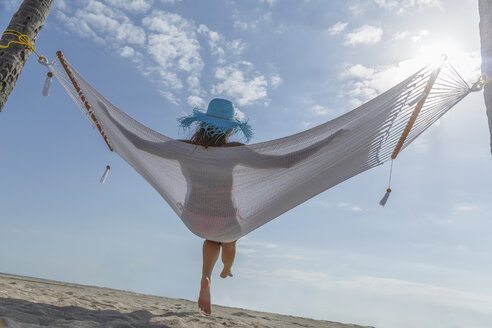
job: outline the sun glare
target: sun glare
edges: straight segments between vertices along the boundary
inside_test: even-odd
[[[453,67],[455,67],[465,80],[473,79],[479,75],[480,71],[480,54],[477,52],[466,52],[458,43],[450,41],[442,41],[435,43],[429,43],[421,46],[416,57],[416,59],[419,63],[422,66],[430,64],[439,65],[442,61],[444,57]]]
[[[449,43],[442,43],[438,44],[429,44],[421,46],[419,50],[419,54],[417,58],[420,61],[424,64],[434,63],[439,64],[443,59],[450,59],[457,56],[456,55],[459,51],[456,46]]]

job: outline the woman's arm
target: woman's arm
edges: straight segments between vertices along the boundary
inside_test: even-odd
[[[157,142],[146,140],[140,137],[134,133],[130,131],[120,123],[116,120],[113,117],[107,108],[106,105],[99,101],[98,102],[99,106],[106,116],[126,138],[130,142],[138,149],[145,151],[158,156],[170,159],[177,159],[179,153],[174,149],[173,145],[176,141],[172,140],[163,142]]]
[[[229,142],[231,143],[227,143],[222,146],[225,147],[234,147],[246,145],[244,143],[236,142]]]
[[[246,161],[239,163],[250,167],[259,168],[289,168],[302,161],[308,158],[320,150],[320,149],[329,144],[337,137],[347,130],[341,129],[331,135],[303,149],[283,155],[269,155],[261,154],[251,151],[251,156],[247,157]]]

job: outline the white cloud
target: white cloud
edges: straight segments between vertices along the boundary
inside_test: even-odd
[[[244,61],[222,67],[216,68],[215,77],[219,82],[212,87],[212,93],[219,96],[224,95],[233,98],[238,105],[243,106],[252,104],[267,97],[267,82],[264,76],[254,70],[253,64]]]
[[[195,96],[201,91],[197,77],[201,74],[204,64],[199,52],[200,48],[200,44],[196,38],[195,27],[193,23],[176,14],[155,10],[152,14],[144,18],[142,24],[149,32],[147,48],[147,52],[157,64],[158,72],[164,87],[176,90],[181,89],[183,84],[177,74],[183,72],[187,73],[189,77],[195,77],[187,80],[189,92],[193,93]]]
[[[251,255],[259,256],[260,255],[265,258],[272,259],[300,260],[304,258],[299,255],[291,253],[291,249],[287,250],[283,247],[279,247],[279,245],[270,242],[266,242],[258,240],[249,239],[248,237],[244,237],[238,241],[237,252],[243,254],[250,256]]]
[[[370,99],[375,97],[400,82],[405,78],[409,76],[422,66],[420,62],[415,60],[409,60],[391,65],[384,65],[376,67],[369,67],[359,64],[347,66],[340,76],[349,80],[342,94],[351,98],[350,101],[353,105],[358,105]]]
[[[238,56],[236,55],[241,55],[244,51],[246,47],[246,44],[241,40],[237,39],[235,40],[231,40],[233,41],[227,43],[227,48],[231,50],[232,54]]]
[[[402,14],[407,10],[422,10],[428,8],[441,8],[439,0],[374,0],[375,3],[384,8],[391,10],[396,10],[398,14]]]
[[[346,22],[338,22],[332,26],[328,29],[328,32],[333,35],[336,35],[341,33],[341,32],[345,30],[348,25],[348,23]]]
[[[131,12],[140,13],[148,11],[152,6],[153,2],[153,0],[106,0],[107,3],[111,6],[127,11]]]
[[[244,31],[256,31],[263,27],[263,25],[268,24],[272,22],[272,16],[270,12],[268,12],[262,15],[256,16],[252,20],[242,17],[242,12],[237,10],[233,10],[232,17],[234,21],[233,26],[236,30],[237,29]],[[277,33],[279,28],[282,26],[278,25],[276,26],[277,30],[273,32]]]
[[[363,79],[365,79],[373,75],[375,71],[373,68],[369,68],[364,66],[360,64],[357,64],[352,66],[348,66],[344,72],[342,74],[343,77],[353,77]]]
[[[283,81],[281,77],[277,74],[276,74],[270,77],[270,85],[274,88],[278,87]]]
[[[191,88],[195,90],[200,89],[200,81],[198,77],[193,75],[189,75],[187,79],[187,83]]]
[[[94,32],[91,28],[88,23],[83,20],[81,20],[74,16],[70,16],[61,11],[57,11],[57,17],[71,32],[77,36],[84,38],[90,39],[95,42],[101,44],[105,44],[104,39]]]
[[[348,9],[354,16],[357,16],[363,14],[365,9],[363,5],[359,3],[353,3],[355,4],[351,4]]]
[[[199,34],[204,36],[207,40],[211,53],[219,58],[219,62],[225,62],[225,57],[231,54],[236,56],[241,55],[246,47],[246,44],[242,41],[238,39],[233,40],[229,42],[225,40],[227,39],[223,35],[217,32],[210,29],[205,25],[201,24],[198,28],[197,31]]]
[[[100,43],[106,43],[113,47],[122,45],[126,43],[141,45],[145,43],[146,39],[145,31],[141,27],[134,25],[130,19],[126,15],[111,8],[98,1],[88,0],[85,7],[76,10],[73,14],[67,15],[58,10],[58,18],[67,25],[70,29],[81,37],[91,39]]]
[[[186,71],[190,71],[202,68],[203,64],[199,54],[199,50],[200,46],[196,38],[193,24],[179,15],[162,11],[155,10],[151,15],[144,18],[142,22],[144,27],[149,30],[149,38],[148,47],[149,53],[153,54],[155,59],[162,64],[163,68],[168,68],[172,63],[177,64],[178,69]]]
[[[246,248],[239,247],[241,248],[237,248],[237,250],[236,250],[238,254],[247,255],[245,256],[250,256],[258,252],[256,251],[258,250]]]
[[[233,26],[234,28],[245,31],[248,29],[249,25],[249,24],[243,21],[234,21]]]
[[[53,8],[55,8],[59,10],[67,10],[68,8],[66,4],[65,0],[58,0],[53,3]]]
[[[260,3],[266,3],[270,6],[272,6],[278,1],[276,0],[259,0]]]
[[[268,81],[264,75],[256,71],[250,62],[238,60],[248,45],[239,39],[227,40],[222,34],[212,30],[204,24],[198,26],[191,20],[186,19],[177,14],[159,10],[148,12],[149,6],[158,0],[103,0],[84,0],[70,5],[70,13],[62,0],[56,8],[57,18],[71,34],[88,39],[116,51],[123,57],[132,61],[144,75],[153,81],[160,94],[177,105],[184,101],[193,106],[203,106],[204,100],[210,96],[202,87],[200,83],[202,73],[205,64],[201,56],[203,49],[201,43],[206,45],[205,49],[217,58],[216,67],[212,66],[208,71],[212,71],[216,80],[210,89],[212,93],[231,97],[240,106],[248,105],[261,100],[267,100],[267,86],[276,87],[283,81],[278,74],[272,74]],[[144,13],[140,23],[134,21],[123,11]],[[268,19],[269,15],[261,15],[261,21]]]
[[[337,279],[327,274],[320,272],[314,272],[302,271],[294,269],[285,269],[283,270],[276,270],[271,273],[275,279],[281,279],[298,283],[302,283],[326,290],[341,289],[346,291],[351,290],[355,290],[372,294],[373,296],[378,295],[395,296],[429,304],[457,308],[468,309],[484,313],[489,313],[492,306],[492,297],[464,291],[427,284],[402,280],[376,277],[359,277],[344,279]]]
[[[211,50],[212,54],[222,57],[225,55],[225,51],[221,45],[224,41],[224,37],[220,34],[217,32],[210,30],[206,25],[202,24],[201,24],[197,30],[199,34],[205,35],[208,39],[208,43]]]
[[[341,203],[340,203],[336,206],[339,208],[356,212],[359,212],[363,210],[359,207],[360,206],[350,204],[350,203],[343,202]]]
[[[317,201],[317,204],[323,207],[331,207],[334,205],[330,202],[326,201]]]
[[[314,124],[313,122],[309,122],[303,121],[301,122],[300,123],[300,127],[303,129],[307,129],[313,126]]]
[[[427,30],[420,30],[416,35],[412,36],[412,41],[415,42],[419,42],[423,40],[425,38],[429,36],[429,31]]]
[[[127,57],[131,58],[134,57],[135,53],[135,51],[132,47],[126,46],[125,46],[121,49],[120,54],[123,57]]]
[[[309,112],[317,116],[324,116],[332,113],[333,112],[329,109],[321,105],[317,104],[310,107],[308,109]]]
[[[340,95],[349,98],[348,100],[352,106],[357,106],[391,88],[423,67],[429,64],[431,57],[424,52],[422,56],[417,57],[411,60],[406,60],[393,64],[368,67],[360,64],[350,65],[346,65],[340,75],[341,78],[347,80]],[[456,69],[459,72],[466,73],[462,76],[467,81],[472,81],[477,75],[480,70],[480,56],[478,52],[469,52],[455,51],[450,53],[448,60]],[[445,47],[437,45],[437,50],[441,50]]]
[[[236,119],[240,120],[241,121],[242,121],[246,119],[246,115],[236,106],[234,106],[235,110],[235,115]]]
[[[264,254],[265,259],[266,258],[272,259],[281,259],[294,260],[298,261],[303,259],[303,257],[298,255],[290,254]]]
[[[407,31],[401,31],[403,32],[398,32],[394,35],[394,39],[397,40],[402,40],[406,38],[409,34],[409,32]]]
[[[471,212],[476,212],[480,211],[480,206],[475,204],[459,204],[455,206],[455,212],[468,212],[473,211]]]
[[[249,261],[248,266],[240,266],[236,268],[238,275],[247,280],[248,286],[240,286],[235,293],[228,288],[215,293],[217,302],[244,308],[259,308],[273,313],[287,312],[293,315],[378,327],[411,327],[434,328],[437,322],[439,327],[489,327],[491,321],[492,298],[486,287],[482,290],[473,288],[460,287],[459,278],[451,288],[443,287],[446,282],[439,278],[416,280],[412,278],[393,278],[382,276],[363,276],[356,274],[362,270],[358,266],[352,269],[351,273],[344,270],[336,272],[338,268],[347,268],[347,259],[350,255],[339,258],[332,270],[303,270],[310,265],[303,262],[297,264],[290,269],[286,268],[277,270],[269,268],[265,269],[253,264],[259,261]],[[246,295],[253,286],[255,298],[248,302],[234,301],[236,295]],[[376,267],[391,267],[391,277],[395,276],[395,267],[382,264],[371,262],[370,270]],[[462,281],[469,281],[471,275],[463,275]],[[449,270],[442,270],[443,274],[449,274]],[[285,297],[293,294],[296,297]],[[410,276],[407,271],[405,277]],[[283,293],[287,289],[289,294]],[[413,265],[409,271],[413,271]]]
[[[194,95],[190,96],[188,96],[187,101],[188,105],[189,105],[194,108],[204,108],[204,107],[206,103],[204,99],[198,96]]]
[[[373,44],[378,43],[381,39],[383,34],[383,30],[378,27],[367,25],[365,25],[346,35],[346,39],[344,44],[348,45],[367,44]]]
[[[278,245],[274,243],[261,241],[257,240],[253,240],[247,237],[244,237],[238,241],[238,245],[244,246],[255,247],[271,249],[279,247],[278,246]]]
[[[382,7],[387,8],[393,8],[399,5],[398,1],[394,0],[374,0],[376,3]]]

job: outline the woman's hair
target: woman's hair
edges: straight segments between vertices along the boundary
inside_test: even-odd
[[[189,142],[196,145],[204,146],[205,148],[210,147],[219,147],[223,146],[228,143],[228,139],[232,131],[230,130],[225,134],[215,134],[211,136],[207,133],[207,129],[201,126],[199,126],[196,131],[190,139]]]

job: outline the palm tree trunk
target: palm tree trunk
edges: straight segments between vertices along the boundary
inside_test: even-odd
[[[24,66],[31,52],[26,46],[19,44],[12,44],[9,48],[4,49],[0,47],[0,111],[2,110],[8,97],[13,89]],[[24,0],[18,11],[13,16],[7,29],[15,30],[30,37],[32,43],[35,41],[49,13],[53,0]],[[0,41],[0,45],[6,45],[8,42],[17,38],[11,35],[3,35]]]
[[[480,24],[479,22],[482,54],[482,72],[487,73],[489,77],[492,77],[492,0],[479,0],[479,4]],[[484,88],[484,95],[491,137],[491,153],[492,151],[492,83],[488,83]]]

